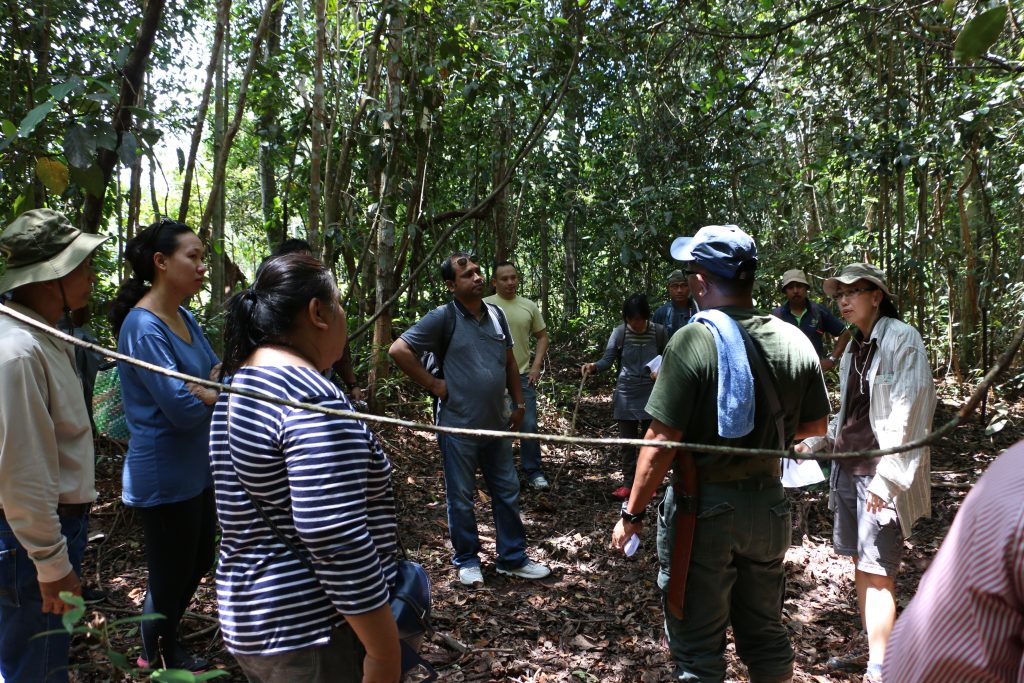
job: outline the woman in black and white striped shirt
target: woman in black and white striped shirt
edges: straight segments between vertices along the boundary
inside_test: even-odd
[[[213,416],[210,446],[218,515],[223,531],[217,575],[218,602],[225,643],[251,681],[397,681],[400,675],[399,639],[387,599],[395,578],[396,528],[390,464],[376,439],[363,422],[223,393]],[[320,374],[342,355],[347,325],[331,271],[309,255],[289,254],[263,263],[252,286],[229,300],[225,332],[224,373],[233,386],[266,395],[338,409],[352,409],[344,394]]]

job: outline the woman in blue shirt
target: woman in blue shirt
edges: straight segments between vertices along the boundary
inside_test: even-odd
[[[144,614],[162,613],[164,618],[141,623],[143,650],[137,664],[144,668],[163,666],[199,671],[209,667],[207,662],[188,653],[179,642],[178,625],[200,582],[213,563],[215,536],[215,513],[208,453],[209,425],[217,392],[121,362],[119,372],[130,441],[123,471],[123,502],[136,509],[143,526],[148,575]],[[199,377],[211,376],[218,368],[218,359],[194,317],[181,304],[201,290],[206,270],[203,245],[193,231],[182,223],[165,219],[146,228],[126,244],[125,256],[132,266],[133,276],[122,284],[109,315],[120,352],[155,365]]]

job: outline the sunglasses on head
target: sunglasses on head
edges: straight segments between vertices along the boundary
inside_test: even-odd
[[[166,226],[181,227],[187,227],[182,223],[167,217],[162,217],[160,220],[152,234],[149,240],[150,244],[156,244],[162,231]]]

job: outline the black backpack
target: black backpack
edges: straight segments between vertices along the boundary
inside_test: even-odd
[[[444,379],[443,366],[444,357],[447,351],[454,333],[456,322],[454,302],[450,302],[444,306],[445,332],[441,345],[437,352],[431,351],[425,351],[420,356],[420,362],[433,377],[440,379]],[[432,398],[432,411],[433,423],[437,423],[440,399],[435,394]]]
[[[443,379],[443,360],[454,333],[456,322],[454,302],[450,302],[444,306],[445,328],[445,332],[440,349],[436,352],[430,351],[423,352],[420,356],[420,362],[429,373],[434,377],[439,379]],[[435,406],[435,418],[436,416],[436,404]]]

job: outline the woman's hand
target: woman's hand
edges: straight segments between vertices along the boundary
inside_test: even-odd
[[[187,382],[186,387],[191,394],[207,405],[212,405],[216,403],[219,396],[219,390],[204,387],[192,382]]]
[[[594,373],[597,369],[595,363],[586,363],[581,366],[581,373],[584,377]]]

